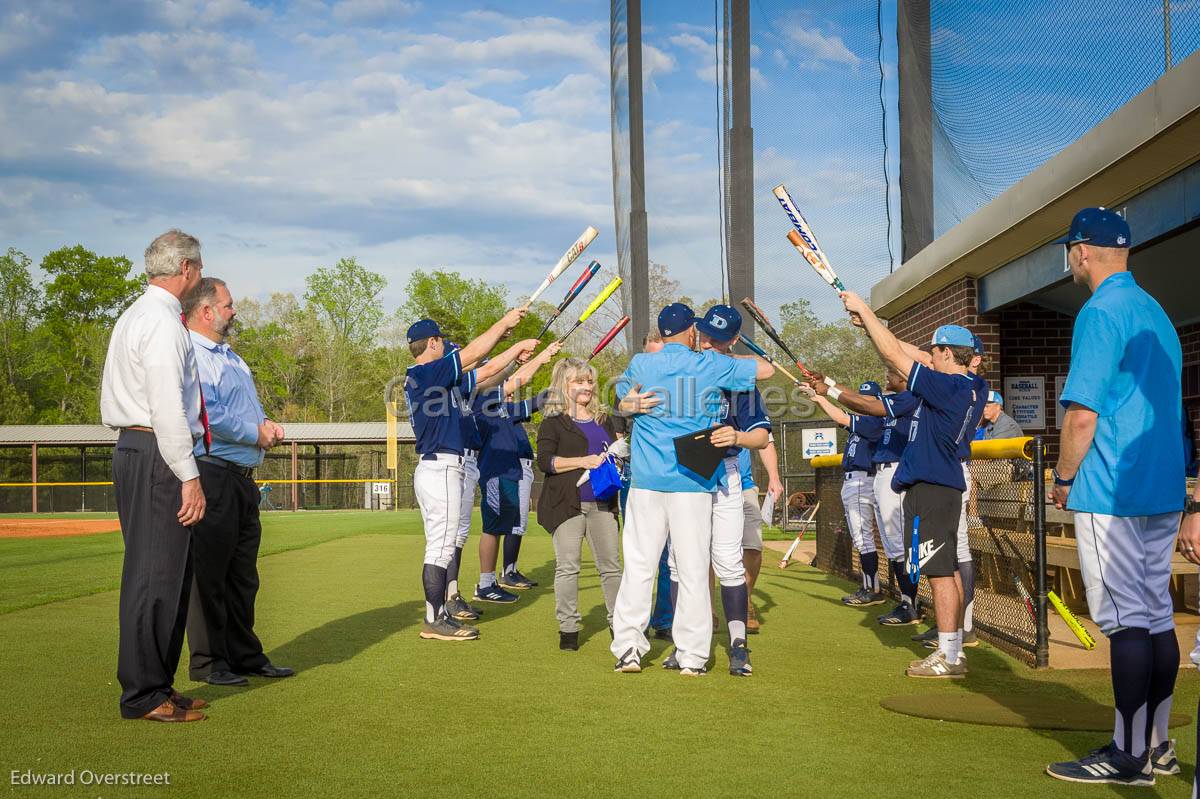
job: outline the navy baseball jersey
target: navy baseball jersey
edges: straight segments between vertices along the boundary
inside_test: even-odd
[[[460,410],[460,425],[462,433],[463,445],[466,450],[479,451],[482,447],[482,441],[471,399],[472,392],[467,383],[468,375],[473,386],[474,373],[470,372],[461,380],[456,388],[458,405]]]
[[[978,428],[989,394],[989,389],[987,381],[977,375],[968,375],[972,378],[977,396],[971,423],[968,433],[959,444],[959,457],[961,461],[971,460],[971,443],[974,438],[974,431]]]
[[[921,402],[908,390],[881,397],[887,415],[884,420],[884,433],[876,447],[874,461],[877,464],[895,463],[900,461],[908,443],[916,421],[915,413]]]
[[[474,408],[483,442],[479,462],[480,481],[484,481],[496,477],[516,481],[522,479],[521,457],[517,431],[520,423],[528,420],[544,404],[547,394],[543,392],[530,399],[514,402],[503,402],[500,389],[482,395],[475,400]]]
[[[759,391],[755,387],[752,391],[741,392],[724,391],[723,414],[720,423],[733,426],[738,431],[745,432],[764,427],[770,432],[772,428],[770,420],[766,412],[764,402]],[[726,457],[738,457],[743,448],[734,446],[729,448]]]
[[[978,399],[975,380],[968,374],[944,374],[915,362],[908,378],[909,389],[921,403],[914,412],[915,419],[909,441],[892,481],[893,491],[903,491],[918,483],[930,483],[964,491],[966,487],[959,447],[963,439],[973,435],[972,423]]]
[[[876,443],[880,441],[884,432],[884,422],[881,418],[851,414],[848,427],[850,433],[843,456],[843,468],[845,472],[858,471],[874,472],[873,459]]]
[[[475,386],[475,370],[463,373],[459,351],[454,351],[432,362],[410,366],[406,371],[404,390],[416,439],[416,450],[419,455],[435,453],[463,454],[464,444],[459,398],[464,391],[468,396]]]
[[[532,460],[534,457],[533,449],[526,429],[524,426],[524,420],[513,422],[517,448],[517,453],[519,458]]]

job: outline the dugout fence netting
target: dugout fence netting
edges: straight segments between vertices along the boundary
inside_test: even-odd
[[[973,484],[968,501],[967,522],[969,544],[975,576],[973,616],[975,631],[980,638],[1031,665],[1046,665],[1039,661],[1039,646],[1045,657],[1046,636],[1044,602],[1039,603],[1039,585],[1045,586],[1045,566],[1039,566],[1038,543],[1040,537],[1044,553],[1045,529],[1044,514],[1039,515],[1038,504],[1044,502],[1044,474],[1040,481],[1033,460],[1022,458],[973,459],[969,464]],[[816,536],[817,546],[816,567],[824,571],[857,582],[860,568],[859,556],[852,547],[841,497],[844,475],[839,464],[815,469],[816,496],[822,507],[817,515]],[[893,600],[899,601],[898,588],[888,574],[882,539],[877,524],[872,524],[871,532],[880,555],[880,586]],[[927,580],[920,580],[919,597],[929,623],[933,622],[932,600]],[[1032,611],[1018,587],[1018,582],[1032,600]],[[1032,439],[1031,451],[1040,446],[1040,439]]]

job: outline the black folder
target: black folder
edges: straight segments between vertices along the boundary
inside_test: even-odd
[[[674,438],[673,442],[678,462],[683,467],[706,479],[711,479],[724,459],[728,447],[716,447],[711,442],[711,437],[717,426]]]

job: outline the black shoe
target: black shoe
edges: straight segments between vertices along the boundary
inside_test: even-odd
[[[203,680],[211,685],[222,686],[245,686],[249,684],[249,680],[244,676],[228,671],[213,671]]]
[[[660,628],[662,629],[655,628],[653,632],[653,637],[660,640],[673,641],[671,630],[670,628]]]
[[[579,647],[578,637],[579,635],[578,631],[570,632],[559,632],[559,649],[567,651],[577,651]]]
[[[245,671],[244,674],[249,675],[270,678],[286,678],[294,675],[296,671],[287,667],[278,667],[268,662],[267,664],[257,669]]]

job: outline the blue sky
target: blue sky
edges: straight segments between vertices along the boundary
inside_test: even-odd
[[[59,245],[81,243],[103,254],[127,254],[140,265],[140,251],[155,234],[175,225],[203,239],[207,272],[230,278],[237,295],[262,297],[275,290],[301,291],[304,274],[350,254],[388,278],[387,305],[399,305],[405,278],[416,268],[448,268],[507,284],[515,295],[529,290],[588,223],[602,231],[589,254],[615,268],[609,114],[608,0],[541,2],[412,2],[356,0],[251,3],[244,0],[166,0],[93,4],[51,1],[0,4],[0,245],[17,247],[36,259]],[[768,191],[776,182],[787,181],[848,284],[865,291],[887,268],[873,3],[827,4],[753,0],[759,295],[768,308],[807,295],[829,314],[836,298],[807,271],[783,238],[787,228]],[[693,297],[720,294],[711,5],[688,2],[645,3],[647,177],[652,259],[665,264]],[[894,61],[894,19],[886,18],[887,58]]]

